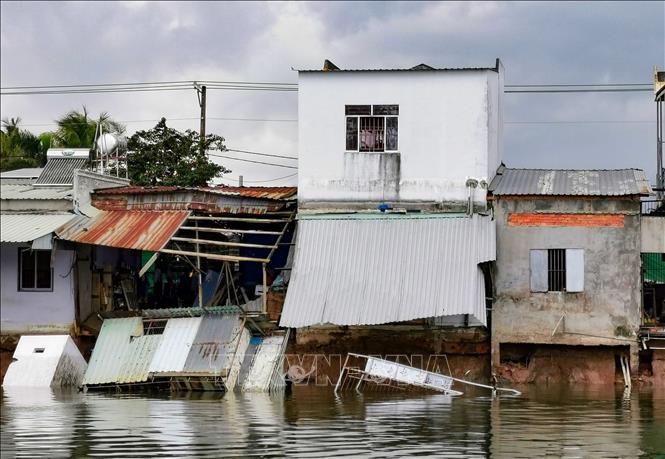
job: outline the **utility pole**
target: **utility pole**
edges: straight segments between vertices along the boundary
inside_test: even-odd
[[[199,103],[201,111],[200,120],[200,150],[201,154],[205,154],[205,146],[206,124],[206,86],[204,85],[197,88],[197,94],[199,97]]]

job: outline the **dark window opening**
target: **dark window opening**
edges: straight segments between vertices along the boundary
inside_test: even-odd
[[[398,151],[398,123],[399,105],[345,105],[346,121],[346,151],[373,152]]]
[[[159,335],[163,334],[165,328],[168,320],[151,320],[143,322],[144,335]]]
[[[33,353],[43,353],[45,352],[45,348],[34,348]]]
[[[19,251],[19,290],[24,291],[44,291],[52,289],[51,250],[33,250],[29,248],[21,248]]]
[[[548,291],[566,291],[566,249],[548,249]]]
[[[384,133],[385,129],[384,124],[385,119],[382,117],[359,117],[360,124],[359,130],[360,132],[360,152],[384,152]]]

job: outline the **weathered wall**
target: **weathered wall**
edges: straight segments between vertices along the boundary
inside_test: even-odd
[[[117,187],[129,185],[130,181],[127,179],[104,175],[93,172],[82,170],[77,170],[74,174],[74,180],[73,184],[74,194],[74,203],[76,210],[80,211],[84,213],[95,212],[91,204],[91,192],[96,189],[101,189]]]
[[[535,343],[581,345],[632,345],[631,365],[636,366],[636,332],[640,322],[640,237],[639,202],[628,199],[594,199],[582,200],[546,199],[504,199],[495,202],[497,225],[497,256],[492,327],[492,343],[493,363],[498,364],[500,358],[499,343]],[[584,291],[580,293],[557,292],[535,293],[530,291],[530,249],[545,249],[550,248],[584,248]],[[537,223],[546,226],[529,226],[527,217],[516,219],[518,225],[508,225],[508,217],[512,214],[551,214],[545,219],[539,218]],[[560,213],[575,214],[592,214],[597,217],[563,217]],[[620,227],[612,214],[622,214]],[[551,226],[557,218],[561,218],[561,226]]]
[[[292,366],[297,365],[302,369],[301,374],[312,373],[305,382],[311,384],[325,384],[336,381],[345,358],[348,352],[379,356],[417,367],[440,371],[448,375],[448,364],[454,375],[460,377],[468,371],[466,378],[472,380],[486,380],[489,375],[489,338],[485,327],[461,328],[425,328],[421,326],[387,326],[366,327],[315,327],[296,329],[295,338],[290,341],[286,351],[285,370]]]
[[[56,250],[53,266],[53,291],[45,292],[24,292],[18,291],[18,250],[21,244],[12,244],[2,243],[0,254],[1,263],[0,272],[0,318],[2,334],[45,333],[68,333],[73,325],[75,320],[74,271],[72,267],[75,252],[66,250]]]
[[[301,207],[317,207],[329,202],[453,202],[467,200],[466,178],[471,177],[490,181],[501,160],[502,103],[503,77],[495,71],[481,71],[381,72],[299,73],[299,203]],[[345,153],[345,104],[399,104],[399,153]],[[481,204],[485,203],[485,191],[477,189],[475,200]]]
[[[654,217],[643,216],[641,223],[641,252],[646,253],[665,253],[665,217],[662,216]]]

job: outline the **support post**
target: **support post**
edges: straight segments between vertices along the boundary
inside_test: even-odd
[[[266,263],[262,263],[262,287],[263,285],[262,293],[263,297],[262,306],[262,311],[263,313],[267,313],[267,282]]]
[[[200,151],[203,156],[205,153],[205,147],[206,125],[206,94],[207,90],[204,84],[200,89],[200,106],[201,110],[200,121]]]
[[[201,256],[197,255],[196,260],[196,264],[198,280],[198,303],[200,308],[203,308],[203,298],[202,281],[202,277],[200,263],[200,257]],[[198,241],[195,245],[197,254],[200,253],[199,244]],[[197,241],[199,238],[198,229],[195,232]],[[199,221],[195,221],[195,227],[198,228],[198,222]]]

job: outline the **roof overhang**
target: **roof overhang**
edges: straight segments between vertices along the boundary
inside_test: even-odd
[[[58,228],[76,217],[73,213],[3,213],[0,217],[0,241],[4,243],[23,243],[30,242],[52,233]]]
[[[302,327],[322,324],[343,325],[373,325],[468,313],[486,325],[485,286],[479,263],[496,260],[495,223],[490,217],[441,214],[417,215],[365,215],[355,216],[332,216],[300,219],[292,275],[279,325],[287,327]]]

